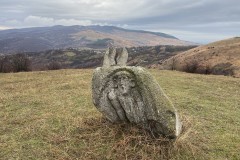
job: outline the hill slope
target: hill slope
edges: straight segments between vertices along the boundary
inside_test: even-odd
[[[32,62],[32,66],[33,70],[40,70],[45,68],[43,67],[52,62],[57,62],[61,64],[61,68],[94,68],[98,67],[102,65],[103,56],[106,50],[82,50],[66,49],[64,50],[50,50],[48,51],[28,54]],[[160,62],[183,51],[191,49],[197,46],[155,46],[153,47],[135,47],[127,48],[129,55],[128,65],[135,66],[135,65],[140,66],[148,67],[149,68],[153,68],[158,66]]]
[[[121,124],[119,125],[114,125],[106,121],[92,104],[91,93],[91,81],[93,70],[78,70],[63,70],[43,72],[39,72],[0,74],[0,155],[1,159],[179,159],[215,159],[219,160],[234,159],[239,159],[240,155],[239,151],[240,145],[240,106],[239,92],[240,90],[240,80],[232,77],[190,74],[172,71],[167,71],[151,70],[151,72],[183,116],[184,128],[184,132],[172,145],[168,146],[168,142],[163,139],[154,140],[142,131],[132,127]]]
[[[77,48],[83,47],[90,48],[98,49],[105,48],[111,43],[118,47],[129,47],[144,46],[167,45],[188,45],[193,43],[180,40],[173,36],[167,34],[161,33],[152,32],[135,30],[129,30],[117,27],[109,26],[55,26],[51,27],[40,27],[34,28],[16,29],[0,31],[0,53],[32,52],[41,51],[52,49]]]
[[[164,69],[174,69],[182,71],[187,71],[197,73],[215,74],[232,75],[236,77],[240,77],[240,38],[238,37],[234,37],[236,38],[233,38],[216,42],[206,45],[195,48],[182,53],[175,56],[163,62],[163,65],[162,65]]]
[[[101,49],[64,49],[60,50],[52,50],[37,52],[31,52],[15,54],[0,55],[0,72],[15,72],[19,66],[25,66],[25,69],[30,70],[38,71],[43,70],[65,68],[65,69],[70,68],[94,68],[98,67],[102,65],[103,58],[104,56],[105,50]],[[128,61],[128,65],[133,66],[143,66],[149,68],[158,68],[162,61],[182,52],[196,47],[197,46],[156,46],[152,47],[151,46],[147,47],[135,47],[127,48],[129,55]],[[25,59],[25,62],[22,60]],[[26,61],[29,63],[25,63]],[[28,68],[26,66],[28,64]],[[22,65],[19,64],[22,63]]]

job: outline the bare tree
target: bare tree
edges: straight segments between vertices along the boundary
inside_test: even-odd
[[[59,62],[54,61],[50,62],[47,66],[47,69],[50,70],[57,70],[61,69],[61,64]]]
[[[176,70],[176,57],[174,56],[173,55],[172,60],[171,70]]]
[[[2,73],[6,73],[13,72],[13,68],[11,60],[12,59],[8,56],[1,56],[0,59],[0,72]]]
[[[13,54],[12,61],[13,71],[16,72],[27,71],[31,71],[31,62],[29,58],[28,58],[26,54],[15,54],[14,56]]]

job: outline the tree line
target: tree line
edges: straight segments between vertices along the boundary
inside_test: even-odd
[[[0,56],[0,73],[4,73],[19,72],[27,72],[32,71],[32,62],[28,55],[27,54],[19,53],[18,54],[10,55],[8,55]],[[44,67],[45,69],[43,70],[54,70],[61,69],[61,64],[58,62],[53,61],[49,63]]]

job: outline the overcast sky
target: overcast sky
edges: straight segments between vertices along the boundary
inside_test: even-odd
[[[173,35],[181,39],[201,43],[205,43],[236,36],[240,36],[240,0],[166,0],[0,0],[0,29],[34,27],[44,26],[63,25],[112,25],[122,27],[129,29],[138,29],[152,31],[162,32]]]

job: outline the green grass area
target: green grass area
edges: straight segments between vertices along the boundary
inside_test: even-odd
[[[171,99],[182,116],[184,124],[184,129],[182,134],[176,141],[172,142],[162,138],[158,139],[152,139],[147,133],[140,129],[124,124],[114,125],[107,121],[95,108],[92,103],[91,94],[91,79],[93,70],[60,70],[56,71],[18,73],[0,74],[0,159],[115,159],[224,159],[240,159],[240,92],[240,79],[230,77],[220,76],[190,74],[172,71],[166,71],[152,70],[150,71],[157,80],[165,92]]]
[[[69,52],[65,52],[65,55],[69,56],[67,57],[72,57],[76,56],[76,53],[68,51]]]

